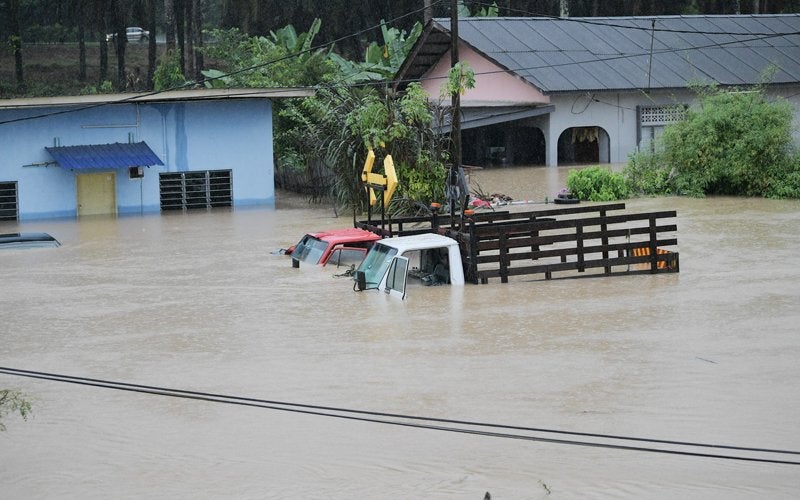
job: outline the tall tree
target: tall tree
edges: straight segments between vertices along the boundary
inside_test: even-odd
[[[146,0],[146,5],[147,29],[150,33],[148,41],[148,67],[146,79],[147,88],[151,90],[153,89],[153,78],[157,61],[157,48],[156,41],[157,31],[156,8],[156,0]]]
[[[202,36],[203,30],[203,21],[201,0],[192,0],[193,6],[194,20],[192,24],[193,28],[193,34],[195,49],[195,72],[194,79],[198,82],[203,82],[203,77],[202,72],[204,68],[203,50],[202,52],[203,42]]]
[[[125,60],[126,56],[127,36],[126,32],[127,10],[126,8],[127,4],[124,0],[111,0],[108,5],[109,9],[108,15],[110,16],[111,24],[114,28],[113,32],[115,33],[114,44],[116,49],[117,63],[117,89],[121,91],[125,90],[127,81],[126,66]]]
[[[174,51],[176,47],[175,9],[175,5],[174,0],[164,0],[165,24],[166,48],[168,52]]]
[[[75,4],[77,27],[77,31],[79,51],[79,64],[78,77],[79,81],[84,82],[87,77],[86,44],[85,46],[86,16],[86,5],[84,0],[76,0]]]
[[[186,74],[185,53],[185,11],[184,4],[185,0],[173,0],[175,9],[175,30],[177,37],[177,45],[179,57],[181,73]]]
[[[186,70],[185,74],[193,77],[195,74],[194,41],[194,31],[193,27],[194,19],[193,9],[194,3],[192,0],[187,0],[183,2],[184,12],[184,23],[185,33],[184,37],[185,43],[185,48]]]
[[[7,5],[9,18],[10,28],[9,44],[14,55],[16,83],[20,87],[24,86],[23,62],[22,47],[22,41],[21,30],[19,20],[19,0],[9,0]]]
[[[94,13],[96,17],[96,25],[100,33],[99,70],[99,78],[98,85],[102,85],[108,78],[108,45],[106,35],[109,31],[109,26],[107,13],[107,0],[97,0],[94,4]]]

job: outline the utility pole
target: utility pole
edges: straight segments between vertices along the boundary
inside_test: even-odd
[[[461,150],[460,105],[460,94],[459,89],[455,88],[451,95],[451,109],[452,113],[451,122],[452,158],[452,163],[449,175],[449,196],[451,227],[453,226],[455,209],[458,201],[456,198],[456,187],[458,183],[458,174],[462,159]],[[451,68],[454,68],[459,63],[458,40],[458,0],[451,0]]]

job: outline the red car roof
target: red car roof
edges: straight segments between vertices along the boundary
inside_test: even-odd
[[[341,229],[317,232],[316,233],[307,233],[323,241],[335,244],[355,242],[376,241],[381,239],[380,235],[358,228],[347,228],[345,229]]]

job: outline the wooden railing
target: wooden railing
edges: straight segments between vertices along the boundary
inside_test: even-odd
[[[505,284],[511,276],[542,274],[545,279],[574,276],[595,268],[600,275],[668,272],[679,272],[678,253],[664,248],[677,246],[677,225],[668,219],[676,218],[676,211],[630,214],[607,215],[609,211],[625,209],[625,204],[619,203],[547,210],[502,216],[490,221],[469,220],[459,228],[442,231],[460,243],[466,279],[474,283],[487,283],[490,278],[499,278]]]

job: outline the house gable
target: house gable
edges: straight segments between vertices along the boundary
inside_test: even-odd
[[[501,106],[527,104],[548,104],[551,100],[528,82],[512,74],[473,49],[464,43],[459,43],[459,60],[468,63],[475,73],[475,87],[466,91],[461,98],[461,104],[466,107],[475,106]],[[440,97],[442,83],[446,81],[450,66],[450,52],[448,49],[439,60],[422,78],[422,86],[432,98]]]

